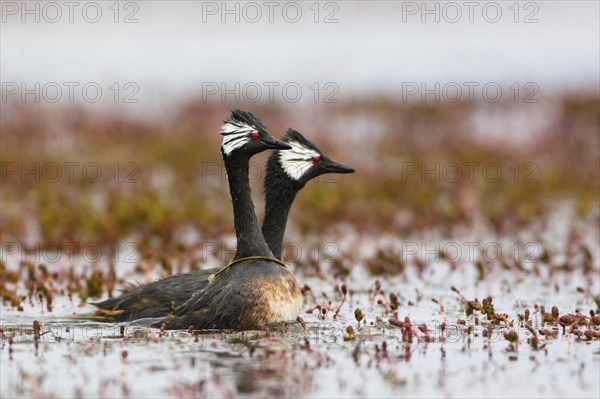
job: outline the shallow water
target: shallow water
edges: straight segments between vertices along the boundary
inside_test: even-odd
[[[88,314],[94,310],[90,305],[79,306],[64,297],[56,298],[53,312],[44,314],[43,322],[39,303],[26,301],[23,313],[3,306],[2,310],[1,389],[2,397],[197,397],[201,396],[372,397],[497,397],[598,397],[600,393],[600,341],[596,339],[588,342],[572,334],[562,334],[562,327],[545,326],[559,333],[555,339],[541,337],[536,351],[526,341],[532,334],[519,324],[517,315],[530,308],[534,329],[541,329],[541,316],[533,310],[534,304],[559,307],[561,314],[574,313],[577,308],[584,314],[595,307],[592,295],[598,292],[598,256],[594,252],[594,271],[587,275],[578,271],[541,275],[491,267],[481,280],[477,270],[466,262],[454,268],[444,262],[432,262],[420,273],[412,266],[401,275],[379,278],[384,294],[372,299],[375,280],[360,262],[356,263],[345,281],[350,293],[338,316],[332,310],[322,319],[306,310],[315,305],[307,294],[302,314],[309,327],[304,332],[298,323],[274,327],[270,336],[258,331],[224,333],[175,331],[150,330],[142,325],[125,325],[121,335],[119,325],[71,319],[72,315]],[[456,286],[468,300],[492,295],[495,312],[506,313],[519,337],[519,344],[513,346],[502,336],[509,328],[503,323],[495,327],[489,339],[482,336],[488,317],[475,311],[474,316],[465,316],[464,304],[450,286]],[[387,322],[393,315],[376,302],[380,298],[389,306],[388,295],[391,291],[399,297],[399,318],[410,317],[414,330],[424,322],[433,342],[427,342],[422,331],[409,343],[403,341],[402,330]],[[308,284],[318,303],[339,307],[342,295],[336,287],[340,280],[303,275],[296,270],[302,284]],[[35,319],[43,323],[39,345],[35,344],[32,327]],[[366,321],[359,327],[353,313],[357,307],[363,310]],[[356,252],[368,252],[374,244],[365,240]],[[354,340],[345,340],[347,326],[354,326]],[[325,263],[325,276],[333,275]]]

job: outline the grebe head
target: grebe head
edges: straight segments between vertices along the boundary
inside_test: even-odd
[[[278,157],[279,163],[286,176],[302,186],[311,179],[326,173],[353,173],[355,170],[351,167],[337,163],[326,155],[315,145],[298,132],[292,129],[288,129],[283,141],[290,145],[292,149],[276,151],[272,157]]]
[[[233,154],[243,154],[250,156],[259,153],[268,149],[280,149],[278,150],[292,149],[291,145],[285,143],[275,138],[268,132],[264,123],[258,118],[249,112],[238,110],[233,110],[228,118],[224,122],[219,133],[223,136],[221,150],[225,156],[229,156]]]

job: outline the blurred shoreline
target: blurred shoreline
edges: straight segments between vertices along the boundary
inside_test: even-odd
[[[446,230],[480,220],[502,231],[530,222],[552,209],[556,202],[569,201],[580,217],[597,217],[600,185],[599,97],[585,93],[544,100],[534,104],[404,103],[386,98],[360,99],[322,106],[291,106],[287,104],[235,104],[260,116],[273,134],[280,136],[289,126],[301,131],[333,157],[358,169],[355,175],[314,182],[299,196],[291,216],[291,230],[301,234],[334,229],[340,222],[363,227],[372,232],[395,232],[403,236],[435,226]],[[124,116],[95,113],[78,106],[64,106],[50,111],[20,104],[11,108],[2,119],[2,239],[26,239],[32,220],[41,239],[56,242],[72,239],[115,242],[137,230],[146,241],[156,234],[166,243],[176,239],[176,230],[187,224],[210,236],[231,232],[229,203],[220,159],[218,127],[233,105],[192,101],[182,105],[168,117],[134,121]],[[257,175],[252,179],[258,212],[262,212],[262,166],[267,155],[254,158]],[[538,113],[526,110],[532,106]]]

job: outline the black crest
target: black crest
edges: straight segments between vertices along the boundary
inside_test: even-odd
[[[303,146],[310,149],[322,154],[322,151],[313,143],[307,139],[299,132],[291,128],[286,131],[285,137],[284,135],[283,141],[288,142],[293,141],[297,142]]]
[[[224,120],[224,123],[228,123],[236,125],[242,124],[249,125],[266,130],[266,126],[260,119],[249,112],[236,109],[232,110],[228,119]]]

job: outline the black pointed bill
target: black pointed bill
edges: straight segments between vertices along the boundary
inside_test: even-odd
[[[269,135],[269,136],[262,138],[261,139],[262,143],[266,145],[269,149],[282,150],[288,150],[292,148],[289,144],[275,138]]]
[[[355,172],[355,169],[351,167],[341,164],[331,160],[327,160],[323,159],[321,163],[321,167],[324,169],[329,173],[351,173]]]

